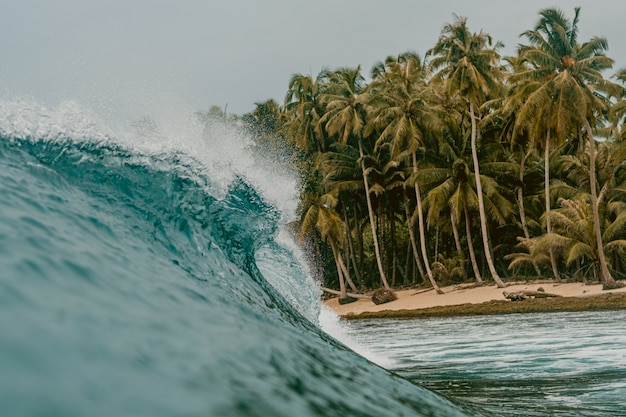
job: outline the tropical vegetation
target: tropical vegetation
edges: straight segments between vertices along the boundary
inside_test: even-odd
[[[472,280],[505,286],[507,281],[543,277],[565,280],[601,281],[607,289],[617,286],[626,273],[626,117],[625,91],[626,69],[612,75],[613,60],[607,55],[608,43],[604,37],[579,40],[580,9],[576,7],[572,18],[555,8],[541,10],[535,27],[521,34],[522,43],[513,57],[501,57],[502,45],[485,32],[471,32],[466,18],[458,17],[444,26],[437,42],[423,57],[413,51],[391,56],[373,66],[367,80],[360,67],[324,70],[316,76],[296,74],[289,81],[283,104],[270,100],[256,104],[256,109],[239,120],[253,134],[258,152],[268,151],[290,161],[302,181],[298,221],[293,224],[295,234],[306,249],[324,286],[339,289],[341,297],[368,289],[427,284],[439,292],[441,285]]]

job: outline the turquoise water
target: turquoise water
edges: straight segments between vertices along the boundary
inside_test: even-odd
[[[534,314],[419,320],[372,320],[352,322],[347,326],[351,344],[356,348],[365,347],[367,356],[384,359],[385,365],[407,379],[465,402],[477,405],[484,410],[498,416],[566,416],[597,417],[626,415],[626,334],[624,327],[626,311]]]
[[[0,407],[2,416],[449,416],[479,415],[473,406],[455,402],[378,366],[357,354],[320,329],[319,291],[304,262],[304,257],[283,229],[292,220],[298,187],[282,172],[265,168],[249,155],[249,143],[240,134],[216,125],[204,130],[190,119],[158,130],[121,134],[100,125],[72,103],[51,111],[31,103],[0,103]]]

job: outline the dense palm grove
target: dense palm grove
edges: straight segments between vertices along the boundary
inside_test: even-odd
[[[387,58],[373,67],[367,83],[359,67],[324,71],[316,76],[297,74],[291,78],[283,105],[268,99],[241,120],[254,133],[257,146],[288,157],[303,179],[298,221],[294,229],[314,261],[326,286],[340,289],[342,296],[365,289],[425,284],[439,290],[439,285],[465,281],[492,281],[503,287],[507,279],[546,277],[562,280],[599,280],[609,289],[624,277],[626,262],[626,142],[624,88],[626,70],[612,75],[613,60],[607,56],[607,40],[598,36],[584,42],[578,39],[579,8],[571,18],[556,9],[541,10],[536,27],[523,33],[517,56],[503,58],[487,32],[471,32],[464,17],[444,26],[438,41],[423,57],[411,52]]]

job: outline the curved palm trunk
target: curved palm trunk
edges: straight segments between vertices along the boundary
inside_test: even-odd
[[[472,240],[471,225],[471,220],[467,206],[464,207],[466,229],[466,233],[467,237],[468,247],[470,258],[473,269],[477,283],[483,283],[483,282],[477,262],[474,249]]]
[[[357,288],[354,283],[350,276],[349,272],[341,256],[341,252],[337,249],[337,261],[342,270],[345,281],[347,282],[353,292],[356,293],[358,292]]]
[[[472,127],[471,138],[471,148],[474,165],[474,171],[477,191],[482,237],[484,247],[485,257],[489,268],[493,278],[499,288],[503,288],[507,285],[502,281],[497,272],[494,265],[489,245],[487,229],[487,222],[483,198],[479,169],[479,163],[477,153],[477,134],[476,117],[474,113],[473,103],[470,101],[470,114]]]
[[[594,225],[594,233],[595,235],[601,274],[603,282],[613,287],[616,283],[609,270],[606,261],[603,244],[598,205],[599,204],[596,187],[595,156],[595,141],[588,121],[585,117],[584,121],[589,143],[590,170],[590,183],[592,206]]]
[[[430,265],[427,252],[425,237],[425,229],[423,217],[423,211],[421,197],[417,179],[414,184],[418,214],[418,225],[420,237],[420,244],[422,255],[428,278],[436,292],[440,295],[444,293],[435,281]],[[413,172],[417,173],[417,161],[415,151],[412,155],[413,163]]]
[[[546,140],[544,154],[544,182],[545,202],[546,230],[549,235],[551,232],[551,222],[550,218],[551,204],[549,183],[550,181],[550,174],[549,170],[550,164],[549,160],[550,156],[550,130],[548,130]],[[548,250],[554,276],[557,281],[561,281],[560,273],[559,273],[554,250],[550,247]]]
[[[376,226],[369,191],[369,186],[367,178],[361,141],[359,137],[359,148],[361,163],[362,172],[364,183],[366,199],[370,223],[372,232],[372,236],[378,268],[381,280],[385,289],[389,289],[389,285],[386,276],[382,263],[376,230]]]

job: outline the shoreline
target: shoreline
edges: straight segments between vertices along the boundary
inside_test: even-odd
[[[370,300],[361,299],[349,304],[340,305],[336,297],[323,302],[341,318],[348,320],[384,318],[400,319],[481,315],[574,311],[600,311],[626,309],[626,288],[603,291],[602,284],[560,283],[552,281],[533,281],[535,282],[511,283],[505,288],[499,288],[494,285],[477,286],[473,284],[462,284],[443,287],[444,294],[438,294],[432,289],[411,289],[394,291],[399,299],[388,303],[377,305]],[[559,296],[555,298],[531,298],[521,301],[509,301],[502,292],[535,291],[542,289],[547,293]]]

